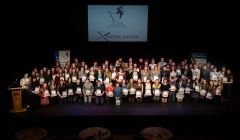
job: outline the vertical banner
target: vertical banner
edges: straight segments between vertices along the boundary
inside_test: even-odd
[[[206,64],[207,62],[207,53],[192,53],[191,55],[192,59],[195,59],[196,63],[199,64]]]
[[[55,51],[55,60],[60,62],[61,67],[64,67],[66,63],[66,62],[70,61],[70,50],[58,50],[60,51]]]

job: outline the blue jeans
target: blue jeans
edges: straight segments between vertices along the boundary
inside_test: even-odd
[[[169,102],[175,102],[176,94],[177,93],[171,93],[171,91],[168,98]]]
[[[95,104],[103,104],[104,102],[104,98],[101,96],[96,96],[95,102],[97,103]]]

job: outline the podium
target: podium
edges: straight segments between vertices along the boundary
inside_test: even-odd
[[[12,97],[13,108],[10,110],[10,112],[15,113],[21,112],[25,112],[26,110],[26,108],[23,108],[22,105],[22,87],[19,87],[15,88],[10,88],[9,90],[11,91]]]

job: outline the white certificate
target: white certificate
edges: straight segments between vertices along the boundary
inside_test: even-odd
[[[82,82],[85,82],[86,78],[86,76],[82,76]]]
[[[181,71],[182,70],[178,69],[176,71],[178,75],[181,75]]]
[[[212,95],[209,91],[206,96],[207,99],[212,99]]]
[[[151,95],[151,89],[146,89],[145,92],[146,95]]]
[[[195,86],[195,91],[198,92],[200,91],[200,87],[199,86]]]
[[[94,79],[95,79],[93,75],[90,75],[89,78],[90,81],[94,81]]]
[[[63,91],[62,93],[62,97],[67,97],[67,91]]]
[[[45,80],[43,79],[45,78],[40,78],[40,83],[43,84]]]
[[[46,90],[44,92],[44,97],[50,96],[49,92],[50,91]]]
[[[123,76],[121,75],[119,75],[119,80],[123,80]]]
[[[185,93],[190,94],[190,90],[192,90],[188,87],[185,88]]]
[[[105,83],[109,84],[110,81],[109,78],[106,78],[105,81]]]
[[[102,82],[102,78],[98,78],[99,81]]]
[[[68,79],[69,78],[69,74],[65,74],[65,79]]]
[[[72,82],[76,82],[77,81],[77,77],[76,76],[72,76]]]
[[[54,75],[56,74],[52,75],[52,79],[55,80],[56,75]]]
[[[113,92],[111,91],[108,92],[108,97],[113,97]]]
[[[194,80],[198,77],[196,75],[193,75],[193,80]]]
[[[86,95],[91,95],[91,91],[90,90],[86,90]]]
[[[160,96],[160,90],[159,89],[155,89],[154,92],[155,96]]]
[[[81,89],[82,88],[78,87],[76,89],[76,94],[80,94],[81,93]]]
[[[170,90],[172,91],[176,91],[176,86],[172,85],[171,84]]]
[[[206,91],[207,90],[203,89],[200,91],[200,95],[205,96],[206,95]]]
[[[37,94],[38,94],[40,89],[38,88],[40,87],[35,87],[34,93]]]
[[[212,80],[217,80],[217,75],[213,74],[212,76]]]
[[[164,97],[168,97],[169,91],[163,91],[162,96]]]
[[[160,78],[158,76],[154,76],[153,79],[154,81]]]
[[[136,96],[137,98],[142,96],[142,92],[140,91],[136,91]]]
[[[143,81],[146,82],[147,78],[147,76],[144,76]]]
[[[101,90],[99,89],[96,90],[96,95],[99,96],[101,96]]]
[[[181,87],[179,90],[179,92],[184,93],[184,88]]]
[[[122,92],[123,92],[123,95],[128,95],[128,89],[124,88]]]
[[[223,83],[226,83],[228,79],[225,77],[223,77]]]
[[[135,94],[136,89],[134,88],[130,88],[130,94]]]
[[[120,105],[120,99],[116,99],[116,105]]]
[[[133,80],[136,81],[138,80],[138,75],[136,74],[133,75]]]
[[[68,95],[73,95],[73,89],[68,89]]]
[[[51,97],[53,97],[57,96],[56,91],[57,90],[51,90]]]
[[[215,95],[220,95],[221,92],[220,89],[217,88],[215,92]]]
[[[116,75],[115,71],[113,74],[112,72],[112,79],[114,79]]]
[[[64,81],[64,77],[59,77],[61,78],[59,79]]]

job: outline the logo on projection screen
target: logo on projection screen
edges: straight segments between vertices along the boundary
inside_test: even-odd
[[[124,12],[123,6],[124,7],[123,5],[118,7],[117,6],[116,10],[111,11],[107,12],[109,13],[109,16],[111,20],[111,24],[106,27],[108,28],[126,28],[128,27],[124,24],[123,19],[125,13]]]

